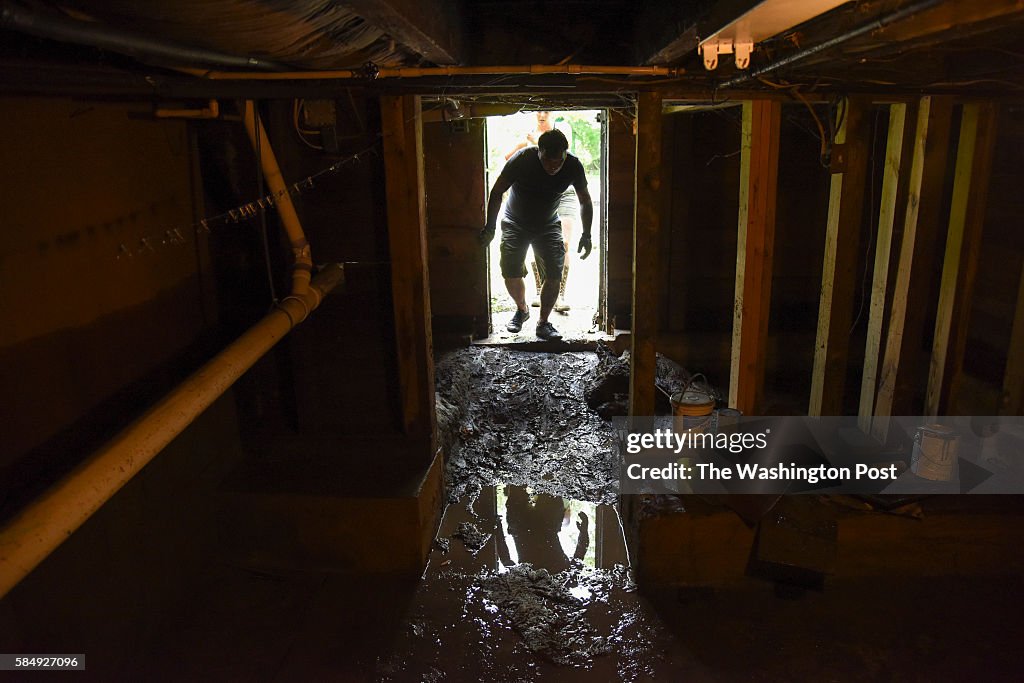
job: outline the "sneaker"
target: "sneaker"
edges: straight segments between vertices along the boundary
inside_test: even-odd
[[[562,337],[550,322],[545,321],[538,323],[536,330],[536,336],[541,339],[551,341],[560,341]]]
[[[570,311],[570,305],[563,300],[558,300],[552,309],[556,312],[566,314]]]
[[[529,319],[530,315],[529,310],[518,310],[518,308],[513,317],[506,325],[506,329],[510,332],[517,333],[521,331],[524,322]]]

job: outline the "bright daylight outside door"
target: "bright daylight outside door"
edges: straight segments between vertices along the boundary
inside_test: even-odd
[[[586,260],[578,259],[577,249],[582,223],[576,220],[567,255],[568,267],[564,284],[564,295],[549,319],[563,335],[577,336],[592,330],[601,295],[601,226],[602,112],[594,110],[574,110],[570,111],[551,111],[549,119],[554,127],[565,133],[570,145],[569,150],[583,163],[594,208],[594,219],[592,225],[593,251]],[[522,111],[512,115],[487,118],[486,194],[504,166],[506,157],[521,144],[528,144],[527,137],[537,126],[536,111]],[[489,251],[490,310],[493,332],[499,336],[505,334],[504,326],[515,310],[515,305],[507,293],[499,266],[500,224]],[[539,298],[531,251],[527,255],[527,302],[531,304],[531,318],[522,331],[531,337],[537,316]]]

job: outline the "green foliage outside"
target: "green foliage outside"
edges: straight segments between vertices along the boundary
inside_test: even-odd
[[[598,120],[599,112],[591,111],[562,111],[554,112],[556,126],[564,131],[567,125],[571,130],[570,152],[581,160],[589,180],[600,178],[601,124]],[[504,165],[504,155],[516,145],[535,124],[534,113],[529,110],[517,114],[491,119],[488,128],[488,176],[491,183]]]
[[[588,176],[600,176],[601,126],[594,111],[580,112],[563,112],[556,116],[556,123],[563,122],[567,123],[572,131],[572,139],[570,143],[570,152],[579,158]]]

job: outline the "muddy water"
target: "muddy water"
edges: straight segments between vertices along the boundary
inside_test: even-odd
[[[589,352],[539,353],[495,348],[464,348],[437,363],[439,429],[447,458],[446,481],[449,502],[426,571],[392,655],[380,662],[377,673],[381,681],[673,680],[692,671],[692,663],[635,588],[617,509],[618,467],[613,428],[588,407],[583,394],[596,373],[597,356]]]
[[[548,678],[560,680],[651,680],[689,669],[679,648],[638,593],[632,579],[618,514],[613,506],[547,495],[526,487],[502,484],[486,487],[448,507],[411,612],[391,657],[382,662],[377,673],[382,681],[469,680],[518,681]],[[478,543],[480,534],[487,534],[486,542]]]

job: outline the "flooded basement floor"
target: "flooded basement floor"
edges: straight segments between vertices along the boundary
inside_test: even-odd
[[[996,570],[983,576],[871,576],[828,580],[823,590],[779,594],[770,582],[752,579],[726,588],[636,588],[617,510],[617,473],[610,426],[588,407],[583,394],[599,360],[591,352],[535,353],[492,347],[472,347],[437,362],[439,423],[448,456],[446,482],[448,505],[421,580],[347,576],[333,573],[262,572],[217,562],[176,614],[167,614],[153,650],[141,653],[130,680],[334,681],[864,681],[1021,680],[1024,676],[1023,624],[1018,609],[1024,602],[1024,577]],[[952,558],[962,549],[948,544],[939,549]]]
[[[438,363],[439,423],[449,456],[446,479],[449,502],[426,571],[392,647],[374,672],[381,681],[684,681],[876,680],[925,681],[962,679],[1019,680],[1024,658],[1015,643],[1024,630],[1005,596],[1024,597],[1023,577],[871,577],[830,581],[825,591],[779,591],[772,583],[753,579],[724,588],[650,588],[641,594],[636,588],[617,509],[617,465],[611,426],[588,407],[585,395],[598,367],[598,356],[590,352],[543,353],[488,347],[462,350]]]
[[[378,673],[381,681],[479,681],[575,680],[601,681],[684,680],[706,672],[678,643],[634,585],[619,520],[613,506],[538,493],[521,485],[484,486],[474,497],[466,497],[448,507],[429,564],[393,653],[382,661]]]
[[[447,356],[437,366],[440,425],[447,454],[446,485],[449,502],[426,570],[392,654],[384,659],[377,673],[383,681],[465,680],[521,681],[549,677],[561,680],[681,680],[700,668],[682,650],[635,588],[617,509],[618,467],[612,427],[587,406],[584,394],[596,371],[597,355],[587,352],[542,353],[476,346]]]

